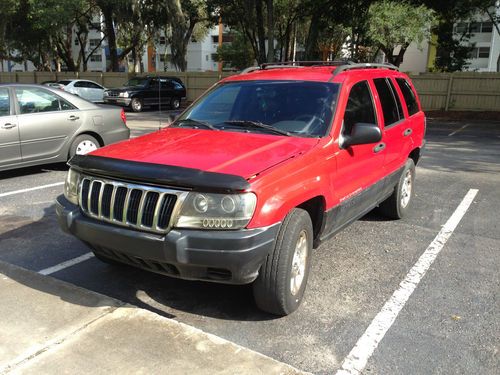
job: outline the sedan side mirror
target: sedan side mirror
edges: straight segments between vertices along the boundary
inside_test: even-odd
[[[350,146],[364,144],[369,144],[378,142],[382,139],[382,135],[380,129],[377,124],[367,123],[355,123],[352,128],[351,135],[345,136],[341,143],[341,148],[346,148]]]

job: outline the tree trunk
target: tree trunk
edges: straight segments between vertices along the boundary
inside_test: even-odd
[[[108,44],[109,53],[110,59],[110,70],[114,72],[119,71],[118,54],[117,55],[116,37],[113,22],[113,5],[106,5],[101,8],[103,15],[105,28]]]
[[[308,33],[306,40],[305,53],[305,60],[313,60],[317,59],[318,53],[318,47],[319,27],[319,23],[321,16],[318,11],[313,14],[309,28]]]
[[[259,64],[266,62],[266,55],[265,36],[264,22],[262,0],[256,0],[255,5],[256,3],[256,19],[257,25],[258,49],[258,53],[257,60]]]
[[[268,41],[267,62],[274,62],[274,15],[273,0],[267,0],[267,28],[268,26],[267,35]]]

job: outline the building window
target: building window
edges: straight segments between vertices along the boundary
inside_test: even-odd
[[[79,45],[79,41],[78,38],[75,38],[74,43],[75,46],[78,46]]]
[[[218,35],[212,35],[212,42],[214,43],[218,43]]]
[[[467,30],[468,24],[463,22],[459,23],[458,22],[455,26],[455,33],[462,34],[466,32]]]
[[[101,23],[99,22],[92,22],[91,25],[92,28],[98,30],[102,29],[101,28]]]
[[[493,25],[492,22],[482,22],[481,25],[481,32],[484,33],[491,33],[493,29]]]
[[[481,27],[481,23],[477,22],[471,22],[469,28],[469,32],[473,33],[477,33],[480,32]]]
[[[159,41],[160,45],[164,45],[166,44],[166,40],[165,36],[161,36]]]
[[[90,56],[90,61],[93,62],[102,62],[102,55],[100,54],[94,54]]]
[[[218,60],[218,55],[216,53],[212,53],[214,54],[211,54],[211,59],[212,61],[217,62]]]
[[[89,46],[92,50],[93,49],[99,46],[101,42],[101,40],[99,39],[89,39]]]
[[[490,54],[490,47],[479,47],[478,50],[478,58],[489,58]]]

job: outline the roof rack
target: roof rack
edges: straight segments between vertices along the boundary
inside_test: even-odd
[[[280,62],[264,63],[258,66],[253,66],[245,69],[239,74],[244,74],[252,72],[258,70],[275,69],[284,68],[300,68],[309,66],[342,66],[346,65],[355,64],[351,61],[347,60],[336,60],[332,61],[292,61]]]
[[[335,69],[333,73],[333,77],[332,78],[341,73],[348,70],[359,69],[376,69],[378,68],[399,71],[399,68],[394,65],[387,63],[357,63],[353,64],[350,64],[342,65]]]

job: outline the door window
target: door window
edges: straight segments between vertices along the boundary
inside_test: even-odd
[[[87,87],[93,89],[100,89],[100,90],[104,88],[99,85],[93,82],[85,82],[87,83]]]
[[[384,125],[389,126],[399,121],[403,116],[399,99],[393,89],[392,82],[388,82],[387,78],[379,78],[374,80],[375,86],[379,96],[380,101],[382,108],[384,120]]]
[[[362,81],[352,86],[349,96],[344,116],[344,125],[342,134],[346,136],[350,135],[354,124],[357,123],[368,123],[377,124],[376,119],[372,96],[367,81]]]
[[[36,88],[16,88],[16,97],[18,101],[20,110],[20,114],[25,114],[57,111],[74,109],[75,107],[66,101],[54,94],[45,90]]]
[[[74,83],[74,87],[85,88],[87,88],[88,87],[87,82],[83,81],[78,81]]]
[[[419,110],[418,104],[416,98],[416,96],[411,87],[409,83],[403,78],[397,78],[396,81],[401,90],[410,116],[418,112]]]
[[[9,90],[6,88],[0,88],[0,117],[5,116],[9,116],[10,114],[10,103]]]

